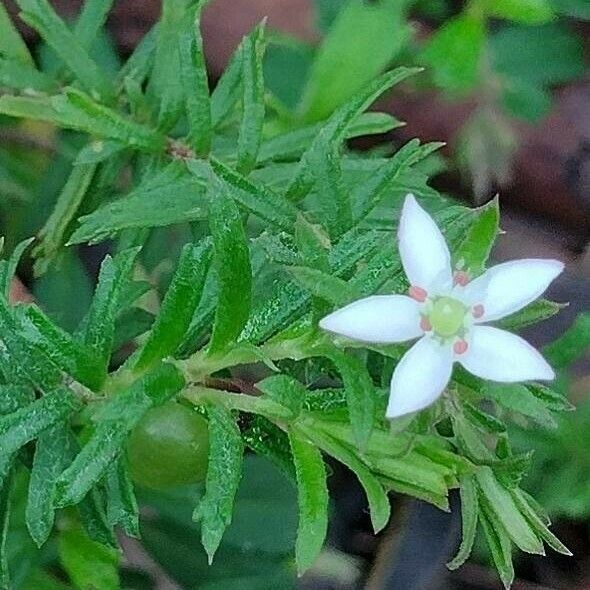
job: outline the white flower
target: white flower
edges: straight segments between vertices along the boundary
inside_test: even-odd
[[[431,217],[421,208],[412,195],[408,195],[403,206],[398,233],[401,260],[410,284],[409,295],[373,296],[356,301],[322,319],[319,325],[325,330],[360,341],[378,344],[396,343],[419,338],[398,364],[392,377],[387,415],[390,419],[420,410],[430,405],[442,394],[450,379],[454,362],[458,362],[475,376],[498,382],[514,382],[532,380],[552,380],[555,376],[554,371],[536,349],[516,335],[484,324],[516,312],[539,297],[562,271],[565,265],[555,260],[530,259],[516,260],[495,266],[470,282],[464,272],[453,272],[449,250],[439,229]]]

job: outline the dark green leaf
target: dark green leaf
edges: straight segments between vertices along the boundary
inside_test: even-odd
[[[298,489],[299,523],[296,545],[296,559],[298,572],[300,576],[314,564],[322,548],[327,531],[329,498],[326,482],[326,469],[320,452],[317,448],[295,432],[290,432],[289,437],[295,466]]]
[[[197,306],[200,300],[211,257],[211,245],[208,239],[195,244],[187,244],[183,249],[176,270],[148,339],[144,343],[138,355],[135,365],[136,370],[143,369],[151,365],[156,361],[173,354],[182,341],[188,329]]]
[[[12,282],[16,274],[17,268],[24,252],[35,238],[29,238],[16,245],[8,260],[0,261],[0,292],[4,293],[7,300],[9,300]]]
[[[31,26],[36,29],[85,88],[89,92],[102,100],[109,101],[113,96],[113,90],[111,82],[106,75],[88,54],[78,38],[58,16],[47,0],[17,0],[18,5],[22,11],[21,18]]]
[[[84,48],[88,50],[92,47],[94,41],[104,25],[108,14],[112,7],[114,0],[87,0],[83,5],[79,16],[74,28],[74,32],[76,37]]]
[[[108,524],[112,527],[121,526],[122,530],[128,535],[134,537],[139,538],[140,534],[139,525],[139,512],[133,486],[125,457],[121,457],[117,462],[112,464],[107,471],[105,484],[107,509],[106,514]]]
[[[470,556],[474,542],[477,528],[479,507],[478,503],[477,490],[473,476],[466,476],[461,479],[460,486],[462,525],[462,541],[458,552],[454,559],[446,565],[451,570],[455,570],[462,566]]]
[[[264,394],[278,403],[291,410],[293,414],[293,418],[297,417],[301,411],[303,402],[306,396],[306,388],[298,381],[292,377],[285,375],[274,375],[257,383],[256,387]]]
[[[560,369],[564,369],[568,367],[582,356],[590,347],[590,313],[582,313],[576,319],[570,328],[554,342],[544,348],[543,352],[555,368]]]
[[[7,58],[21,63],[27,66],[34,66],[33,60],[24,41],[11,21],[4,4],[0,4],[0,54],[2,54]]]
[[[543,321],[552,317],[561,311],[566,305],[543,299],[539,299],[514,314],[500,320],[500,325],[506,329],[512,331]]]
[[[226,187],[215,181],[212,186],[221,190],[211,190],[210,213],[210,226],[213,239],[213,261],[217,276],[219,291],[217,309],[209,349],[210,353],[218,352],[236,341],[248,318],[251,304],[252,274],[248,244],[241,215],[233,200],[226,192]]]
[[[196,154],[206,156],[210,151],[212,133],[211,126],[211,111],[208,80],[202,39],[200,29],[200,13],[202,2],[198,3],[194,28],[181,36],[179,43],[180,58],[183,83],[185,87],[185,105],[189,126],[189,141]]]
[[[344,280],[316,269],[305,266],[294,266],[287,267],[290,274],[294,277],[295,281],[305,289],[311,292],[313,295],[336,305],[342,305],[348,303],[355,298],[357,294],[353,288]]]
[[[237,170],[245,175],[255,167],[262,136],[262,129],[265,117],[263,68],[262,63],[265,45],[264,23],[254,29],[252,33],[245,38],[241,46],[242,60],[242,118],[238,137]]]
[[[217,406],[210,406],[207,410],[209,421],[209,438],[210,442],[209,459],[205,493],[195,511],[193,518],[201,522],[201,536],[202,542],[211,563],[221,541],[224,532],[227,527],[231,523],[235,496],[242,473],[243,451],[243,445],[240,432],[230,412]]]

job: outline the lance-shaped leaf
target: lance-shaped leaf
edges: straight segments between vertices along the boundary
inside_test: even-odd
[[[137,381],[128,389],[110,399],[97,417],[97,425],[90,439],[82,449],[73,462],[56,481],[56,505],[60,507],[79,503],[106,473],[111,465],[120,455],[130,432],[147,410],[172,398],[184,386],[184,379],[172,365],[163,364]]]
[[[242,76],[242,117],[238,136],[237,169],[245,175],[255,167],[262,136],[262,130],[265,114],[264,96],[263,59],[265,45],[264,36],[264,22],[245,38],[241,46]]]
[[[137,538],[140,536],[139,523],[139,511],[137,502],[127,463],[125,457],[121,457],[117,462],[112,464],[109,468],[106,475],[105,488],[107,509],[106,512],[107,522],[111,527],[120,526],[127,535]]]
[[[324,353],[335,365],[342,378],[347,398],[347,403],[352,427],[359,447],[364,450],[371,435],[375,421],[377,396],[376,389],[368,372],[363,363],[355,357],[347,354],[334,347],[329,347]]]
[[[301,431],[306,436],[324,452],[343,464],[355,473],[364,490],[368,500],[373,528],[376,534],[383,529],[389,521],[391,509],[388,497],[383,487],[377,478],[372,474],[370,470],[358,457],[354,450],[341,442],[318,429],[304,425],[297,425],[297,430]]]
[[[289,434],[295,468],[298,489],[299,523],[296,545],[296,558],[298,574],[301,575],[313,565],[321,550],[327,533],[329,496],[326,481],[326,470],[320,451],[313,445],[295,431]]]
[[[291,232],[298,213],[297,208],[266,186],[252,182],[220,161],[212,157],[210,163],[215,175],[230,187],[230,196],[246,209],[272,226],[286,231]],[[194,172],[196,167],[189,162],[189,169]]]
[[[523,551],[530,553],[543,555],[544,551],[542,543],[518,508],[509,492],[496,478],[492,470],[488,467],[482,466],[475,472],[478,488],[497,519],[502,523],[513,542]]]
[[[209,351],[213,353],[223,349],[235,341],[242,330],[249,316],[251,301],[251,287],[252,274],[248,244],[241,215],[234,201],[228,196],[226,187],[220,182],[214,180],[210,192],[210,226],[213,239],[213,258],[219,289],[217,307]]]
[[[211,110],[208,80],[200,26],[200,13],[203,2],[202,1],[197,5],[194,27],[181,36],[179,42],[180,60],[182,77],[185,90],[185,105],[189,126],[189,143],[198,155],[206,156],[210,150],[212,134],[211,123]]]
[[[205,493],[194,512],[193,519],[201,522],[201,536],[202,542],[211,563],[221,541],[224,531],[231,522],[236,492],[242,475],[243,451],[243,444],[239,430],[230,412],[218,406],[209,406],[207,410],[209,425],[209,459],[205,489]]]
[[[88,92],[92,93],[100,99],[108,102],[113,96],[113,88],[111,82],[107,76],[90,56],[76,36],[58,16],[47,0],[17,0],[18,5],[22,11],[21,18],[31,26],[36,29],[85,88]]]
[[[0,4],[0,54],[2,54],[7,58],[22,63],[23,65],[34,66],[33,60],[24,41],[13,24],[6,10],[4,4]]]
[[[192,17],[191,13],[190,0],[165,0],[162,4],[162,14],[158,29],[154,64],[147,91],[148,97],[158,112],[159,128],[165,131],[171,129],[177,121],[182,111],[184,98],[183,79],[181,75],[179,44],[179,32],[190,30]]]
[[[97,243],[125,229],[159,227],[204,219],[207,213],[206,200],[206,185],[203,180],[187,173],[179,163],[174,162],[163,169],[160,173],[141,182],[139,186],[123,198],[110,203],[79,219],[80,225],[70,237],[69,244],[86,243]]]
[[[83,131],[90,134],[119,141],[136,149],[151,152],[162,152],[166,145],[166,138],[158,132],[142,125],[134,122],[111,109],[96,102],[88,95],[74,88],[66,88],[63,94],[50,97],[30,97],[5,95],[0,98],[0,113],[10,116],[44,121],[67,128]]]
[[[54,497],[56,480],[69,464],[75,455],[78,446],[68,423],[61,420],[40,434],[37,440],[35,454],[31,471],[26,510],[26,522],[30,535],[39,547],[46,542],[53,528],[55,518]]]
[[[298,380],[286,375],[274,375],[257,383],[256,386],[262,393],[282,405],[291,410],[295,419],[301,411],[303,402],[306,395],[306,389]]]
[[[53,210],[39,234],[40,241],[33,250],[33,255],[36,259],[34,268],[37,276],[45,273],[63,245],[67,228],[75,217],[80,207],[94,176],[97,167],[96,163],[74,166],[66,183],[58,198]]]
[[[39,436],[43,431],[67,417],[80,408],[81,404],[71,391],[64,388],[54,390],[27,406],[0,418],[0,447],[3,455],[14,453],[26,444]]]
[[[118,75],[118,81],[119,85],[123,84],[126,79],[130,79],[140,85],[144,82],[152,68],[156,49],[156,43],[158,35],[158,25],[156,24],[143,38],[139,43],[127,61],[122,67]]]
[[[74,34],[82,46],[86,49],[90,49],[97,35],[103,26],[115,0],[87,0],[82,6],[79,16],[74,27]]]
[[[188,244],[183,248],[178,265],[149,336],[139,352],[135,366],[135,370],[145,369],[156,361],[173,354],[182,341],[189,327],[196,308],[200,300],[211,257],[211,243],[206,239],[196,244]]]
[[[139,250],[135,248],[120,253],[114,258],[107,256],[102,263],[97,286],[89,311],[85,319],[82,340],[94,353],[101,365],[100,379],[105,379],[114,339],[115,322],[121,306],[121,298],[130,279],[134,263]]]
[[[569,304],[562,304],[552,301],[544,299],[539,299],[514,314],[501,319],[498,323],[499,326],[509,331],[515,331],[521,328],[541,322],[554,316]],[[552,364],[555,364],[548,354],[545,352]]]
[[[475,539],[477,528],[479,507],[478,503],[477,490],[473,476],[466,476],[461,479],[460,487],[461,507],[462,529],[462,540],[457,555],[446,566],[451,570],[455,570],[462,566],[470,556]]]
[[[352,122],[364,111],[382,94],[394,85],[421,70],[416,68],[399,68],[381,76],[369,84],[352,99],[332,115],[324,125],[312,144],[303,155],[298,165],[297,170],[285,194],[292,200],[300,200],[306,196],[313,185],[314,180],[311,174],[310,163],[318,152],[322,153],[325,149],[338,146],[344,139]]]
[[[8,300],[10,296],[11,285],[16,273],[18,265],[25,251],[35,238],[29,238],[16,245],[12,253],[8,259],[0,261],[0,290]]]

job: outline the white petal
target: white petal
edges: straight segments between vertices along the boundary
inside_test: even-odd
[[[406,198],[402,210],[398,233],[400,254],[404,269],[411,284],[424,289],[428,291],[431,287],[443,284],[450,286],[452,282],[452,274],[449,250],[442,234],[434,221],[425,210],[420,207],[413,195],[409,194]]]
[[[484,308],[484,314],[477,322],[486,322],[496,320],[518,311],[541,296],[555,278],[563,271],[564,264],[556,260],[538,259],[521,259],[494,266],[467,286],[465,290],[466,296],[472,304],[482,304]]]
[[[420,340],[404,355],[394,371],[391,383],[390,396],[386,416],[391,419],[423,409],[433,403],[443,392],[451,377],[453,361],[453,355],[450,347],[441,345],[426,335]]]
[[[372,296],[354,302],[334,312],[321,320],[319,326],[325,330],[345,336],[355,340],[374,343],[393,343],[406,341],[420,336],[423,332],[419,325],[421,320],[418,303],[409,297],[401,295]]]
[[[474,326],[471,331],[471,339],[467,353],[456,358],[468,371],[481,378],[501,382],[515,382],[533,380],[551,380],[555,378],[555,373],[548,363],[536,349],[520,337],[503,330],[488,326]]]

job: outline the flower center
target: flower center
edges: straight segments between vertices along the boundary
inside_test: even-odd
[[[450,297],[439,297],[433,301],[432,308],[428,316],[429,321],[433,331],[441,337],[446,338],[456,335],[460,332],[463,327],[467,309],[462,302]]]

